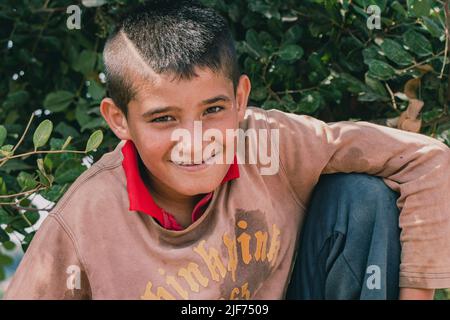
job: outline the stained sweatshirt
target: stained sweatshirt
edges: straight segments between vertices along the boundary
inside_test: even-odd
[[[5,294],[7,299],[284,299],[308,202],[320,175],[341,172],[359,172],[382,177],[385,183],[399,194],[397,205],[400,210],[401,244],[400,287],[450,288],[450,151],[446,145],[430,137],[364,122],[338,122],[328,124],[311,117],[249,107],[240,126],[244,130],[275,130],[279,136],[267,134],[269,148],[279,160],[279,169],[276,174],[262,174],[269,164],[259,160],[254,163],[239,163],[239,178],[225,181],[212,194],[200,217],[184,230],[169,230],[147,213],[131,209],[126,176],[122,164],[125,141],[121,141],[113,151],[106,154],[76,180],[52,210],[39,229],[18,268]]]

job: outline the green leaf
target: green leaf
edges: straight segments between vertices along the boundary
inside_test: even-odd
[[[381,96],[382,97],[386,97],[388,94],[385,88],[381,82],[379,80],[372,78],[367,74],[365,76],[365,82],[368,87],[375,93]]]
[[[59,123],[58,124],[55,128],[55,132],[59,133],[60,134],[64,137],[71,136],[76,138],[80,135],[77,130],[73,127],[69,125],[64,121],[63,121]]]
[[[296,44],[301,38],[303,33],[303,29],[297,24],[295,24],[295,25],[288,29],[286,33],[282,36],[284,37],[283,43],[284,45],[291,44]]]
[[[298,60],[302,57],[304,52],[302,48],[300,46],[293,44],[283,46],[278,53],[281,59],[291,62],[297,60]]]
[[[364,83],[358,79],[351,75],[346,73],[343,73],[338,76],[345,82],[345,83],[349,92],[355,93],[359,93],[364,91],[367,90],[367,89]]]
[[[11,220],[11,216],[3,209],[0,206],[0,224],[9,224],[10,220]]]
[[[259,58],[263,55],[264,51],[261,44],[259,39],[258,34],[255,30],[251,29],[247,31],[246,36],[246,41],[245,43],[250,54],[252,54],[255,58]]]
[[[266,99],[267,97],[268,91],[265,87],[261,86],[259,86],[254,89],[255,90],[251,90],[251,99],[258,101],[262,101]]]
[[[442,110],[440,109],[434,109],[432,110],[423,112],[422,115],[422,120],[426,122],[428,122],[436,119],[440,117],[442,113]]]
[[[85,152],[89,152],[95,150],[93,149],[97,149],[100,145],[103,139],[103,132],[100,130],[98,130],[93,133],[92,133],[87,142]]]
[[[300,112],[298,104],[294,101],[294,100],[291,94],[285,94],[282,99],[282,102],[283,108],[290,112]]]
[[[9,157],[13,155],[13,153],[12,151],[14,147],[13,145],[2,145],[4,146],[0,147],[0,155],[4,157]]]
[[[262,1],[250,1],[248,5],[248,6],[251,11],[257,12],[263,15],[268,19],[274,18],[276,19],[280,19],[280,14],[276,8],[272,5],[267,4]]]
[[[362,52],[364,60],[364,63],[368,64],[367,61],[374,59],[382,61],[386,61],[385,60],[384,56],[381,55],[381,49],[378,47],[374,45],[371,45],[363,50]]]
[[[62,90],[60,91],[52,92],[47,95],[43,103],[44,107],[52,112],[61,112],[66,110],[66,109],[70,104],[73,100],[75,96],[74,94],[68,91],[64,91]]]
[[[370,91],[371,92],[365,92],[361,93],[358,97],[358,101],[365,102],[369,102],[380,101],[382,97],[379,95],[375,93]]]
[[[271,100],[266,100],[262,105],[262,107],[264,110],[279,109],[281,103],[277,101]]]
[[[101,6],[107,2],[106,0],[82,0],[82,4],[86,7],[97,7]]]
[[[38,170],[36,170],[37,173],[39,178],[39,182],[44,186],[47,187],[51,187],[52,184],[54,179],[52,175],[47,175]]]
[[[360,1],[355,1],[358,3],[365,8],[366,8],[371,5],[377,5],[379,8],[380,6],[381,11],[384,11],[385,8],[387,3],[387,0],[358,0]]]
[[[50,137],[51,134],[53,129],[53,124],[50,120],[46,119],[46,120],[42,121],[37,128],[34,133],[33,138],[33,142],[35,150],[36,150],[40,147],[45,145]]]
[[[66,160],[56,169],[55,174],[55,182],[59,184],[71,183],[77,179],[86,169],[81,163],[80,160],[74,159],[70,159]]]
[[[21,171],[17,177],[17,181],[22,190],[29,190],[34,189],[37,185],[38,184],[34,176],[26,172]]]
[[[17,109],[22,107],[28,102],[29,98],[29,93],[24,90],[20,90],[15,92],[10,92],[5,100],[2,105],[5,109],[13,109],[11,108]]]
[[[34,231],[28,234],[27,234],[22,242],[22,248],[24,252],[26,252],[36,232]]]
[[[408,47],[410,51],[414,53],[418,56],[420,57],[424,57],[432,54],[433,53],[432,46],[429,40],[423,35],[411,29],[409,30],[403,34],[403,40],[404,44]]]
[[[88,105],[86,100],[82,99],[80,99],[76,107],[75,112],[75,116],[77,121],[80,126],[81,128],[93,119],[88,115]]]
[[[83,132],[88,129],[95,129],[100,127],[104,127],[106,126],[106,122],[103,117],[98,117],[94,118],[91,118],[91,120],[83,125],[81,128],[81,132]]]
[[[24,213],[17,215],[14,219],[10,224],[15,230],[21,230],[29,227],[34,225],[39,219],[40,215],[37,211],[28,211]]]
[[[10,241],[6,240],[8,241],[3,242],[3,246],[6,250],[10,251],[14,250],[16,246],[14,242]]]
[[[72,139],[72,138],[73,137],[69,136],[64,143],[61,149],[64,150],[65,150],[65,149],[70,143]]]
[[[396,41],[389,39],[384,39],[380,46],[383,52],[389,60],[390,60],[401,66],[406,66],[411,65],[414,61],[413,57],[398,43]]]
[[[427,16],[430,14],[431,6],[431,1],[429,0],[407,0],[407,4],[408,12],[413,16],[419,17],[422,16]]]
[[[444,34],[444,29],[442,28],[435,22],[431,19],[427,17],[423,17],[422,19],[422,23],[425,28],[433,37],[437,38],[441,38]]]
[[[3,255],[5,254],[0,253],[0,266],[9,265],[11,265],[12,264],[14,260],[9,256]]]
[[[393,67],[386,63],[378,60],[368,60],[369,70],[369,75],[377,79],[383,80],[387,80],[391,79],[396,75],[396,71]]]
[[[90,81],[90,85],[88,87],[88,92],[94,100],[100,100],[104,97],[105,93],[105,89],[102,85],[95,81]]]
[[[75,71],[81,72],[85,76],[94,71],[95,64],[96,62],[97,56],[96,52],[93,51],[83,50],[76,60],[72,67]]]
[[[39,158],[37,161],[38,170],[35,171],[38,173],[39,178],[39,182],[43,185],[47,187],[49,187],[52,185],[54,178],[53,176],[47,173],[45,168],[44,161],[43,159]]]
[[[10,238],[8,234],[0,227],[0,242],[2,242],[2,243],[10,240]]]
[[[4,171],[9,174],[14,171],[27,170],[29,170],[33,168],[33,167],[21,160],[17,159],[10,159],[12,160],[8,160],[1,168],[2,171]]]
[[[322,60],[320,55],[316,52],[313,52],[308,58],[308,69],[310,70],[308,74],[308,78],[311,82],[313,84],[317,84],[321,81],[325,79],[330,73],[330,69],[325,66]]]
[[[44,163],[43,159],[39,158],[36,161],[39,171],[40,171],[45,174],[46,174],[46,169],[45,171]]]
[[[407,14],[407,13],[403,5],[398,2],[400,1],[393,1],[391,5],[392,9],[394,9],[398,14],[401,18],[406,18]]]
[[[6,128],[2,125],[0,125],[0,146],[2,146],[7,136],[7,132]]]
[[[53,202],[56,202],[63,196],[69,185],[70,184],[66,184],[60,185],[61,184],[58,184],[54,185],[50,188],[41,192],[40,194],[46,199]]]
[[[318,110],[321,105],[323,101],[321,95],[317,92],[309,92],[311,93],[306,93],[300,101],[299,103],[299,107],[298,108],[300,112],[311,114]]]

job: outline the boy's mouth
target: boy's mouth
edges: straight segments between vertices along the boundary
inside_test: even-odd
[[[202,163],[197,163],[197,164],[191,161],[170,161],[174,164],[179,167],[185,168],[187,169],[191,168],[192,169],[200,169],[205,168],[212,164],[213,164],[214,159],[217,155],[218,154],[214,154],[208,158],[207,159],[202,161]]]

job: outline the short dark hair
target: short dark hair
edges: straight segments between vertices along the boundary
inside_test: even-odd
[[[148,1],[124,15],[117,24],[113,33],[109,36],[103,52],[106,72],[107,89],[109,95],[127,117],[127,105],[136,94],[137,88],[133,82],[133,73],[138,72],[146,79],[142,67],[150,67],[152,71],[158,74],[168,74],[173,75],[179,79],[190,79],[198,75],[194,71],[194,67],[207,68],[217,73],[221,72],[233,82],[234,90],[236,90],[240,75],[234,43],[226,20],[214,10],[206,7],[193,0],[155,0]]]

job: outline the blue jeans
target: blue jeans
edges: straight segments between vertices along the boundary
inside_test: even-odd
[[[364,174],[340,174],[322,175],[312,195],[300,239],[299,247],[286,299],[397,299],[399,293],[400,235],[398,223],[399,211],[396,205],[398,194],[386,186],[381,178]]]

